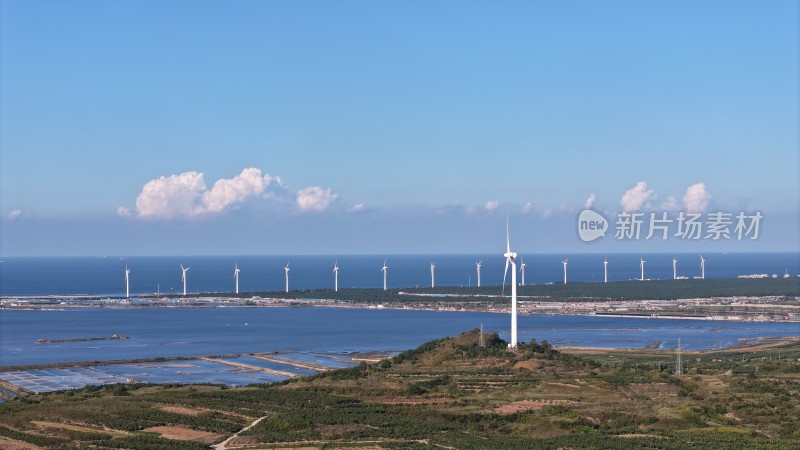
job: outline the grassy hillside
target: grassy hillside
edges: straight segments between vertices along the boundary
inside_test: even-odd
[[[546,342],[525,344],[512,353],[496,335],[486,336],[486,347],[480,347],[477,329],[457,337],[433,341],[380,363],[329,372],[276,385],[243,387],[120,385],[28,397],[0,405],[0,448],[18,448],[91,446],[95,448],[199,448],[221,441],[260,418],[258,423],[228,443],[248,448],[341,448],[346,447],[426,449],[632,448],[685,449],[722,448],[800,449],[800,364],[796,357],[798,349],[783,348],[783,356],[795,352],[792,358],[771,361],[753,358],[741,363],[712,364],[709,352],[702,355],[710,362],[690,368],[687,375],[678,378],[663,366],[630,362],[609,364],[603,361],[604,355],[580,357],[555,351]],[[687,360],[698,356],[687,352]]]

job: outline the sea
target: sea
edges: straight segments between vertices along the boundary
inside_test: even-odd
[[[475,286],[477,282],[476,262],[481,262],[481,286],[500,285],[503,281],[505,260],[501,254],[464,254],[460,255],[384,255],[267,256],[51,257],[4,257],[0,263],[0,296],[86,295],[91,296],[120,296],[125,294],[125,267],[131,269],[129,282],[131,295],[181,293],[183,288],[181,265],[191,268],[187,273],[187,292],[233,292],[235,288],[234,267],[240,267],[239,286],[241,292],[283,291],[285,287],[285,266],[289,266],[289,287],[294,290],[328,288],[334,287],[334,264],[339,265],[339,288],[378,288],[383,286],[382,268],[385,260],[387,267],[387,286],[391,288],[431,286],[431,263],[435,264],[435,286]],[[645,260],[645,279],[671,279],[673,275],[673,258],[677,258],[677,275],[692,278],[701,275],[700,254],[631,253],[627,254],[519,254],[518,264],[525,263],[525,284],[563,283],[563,259],[568,261],[568,281],[591,282],[603,281],[603,260],[608,259],[608,278],[610,282],[637,279],[641,276],[640,258]],[[779,253],[710,253],[701,255],[705,260],[705,278],[734,278],[740,275],[759,274],[781,277],[786,274],[797,276],[800,272],[800,252]]]
[[[352,352],[395,352],[413,348],[429,340],[454,335],[482,326],[508,340],[509,322],[508,314],[455,311],[448,312],[378,309],[307,307],[113,308],[65,308],[53,310],[22,310],[0,309],[0,366],[121,359],[212,355],[258,352],[331,352],[342,355]],[[501,285],[505,261],[501,255],[462,255],[224,256],[4,258],[0,266],[0,293],[3,297],[84,295],[103,296],[124,296],[124,270],[129,267],[131,295],[181,292],[181,264],[189,268],[186,289],[190,292],[231,292],[234,288],[233,267],[239,265],[241,292],[280,291],[285,288],[285,265],[289,264],[290,289],[332,288],[334,283],[333,264],[339,265],[339,288],[382,288],[382,266],[386,260],[388,287],[397,288],[431,285],[430,264],[435,263],[436,286],[474,286],[477,281],[475,261],[481,261],[481,285]],[[673,349],[680,337],[686,350],[724,348],[760,336],[800,336],[800,323],[751,323],[712,321],[535,315],[519,317],[520,341],[545,340],[557,345],[621,348],[641,348],[658,341],[658,348]],[[706,278],[733,278],[743,274],[796,275],[800,272],[800,253],[704,254]],[[526,284],[563,282],[563,259],[568,258],[568,281],[602,282],[605,255],[589,254],[519,255],[526,265]],[[672,259],[678,257],[678,276],[700,276],[700,254],[608,254],[609,282],[639,278],[641,258],[645,260],[645,278],[672,278]],[[37,339],[63,339],[110,336],[117,332],[131,339],[36,344]]]
[[[267,352],[308,353],[346,355],[356,352],[398,352],[416,347],[430,340],[456,335],[482,326],[486,332],[495,332],[508,341],[510,322],[508,314],[476,312],[347,308],[310,306],[306,307],[287,307],[65,308],[61,310],[0,310],[0,366],[142,358],[202,356]],[[800,323],[736,322],[584,316],[527,315],[519,317],[519,339],[524,342],[546,340],[555,345],[581,346],[601,348],[642,348],[655,342],[664,350],[675,349],[679,337],[686,350],[724,348],[743,343],[747,339],[768,336],[800,336]],[[108,336],[116,333],[129,337],[122,340],[85,341],[36,344],[37,339],[65,339]]]

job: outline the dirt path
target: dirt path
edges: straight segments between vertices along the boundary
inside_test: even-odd
[[[229,450],[228,443],[232,440],[238,438],[240,434],[247,431],[256,425],[261,421],[265,419],[268,416],[262,416],[253,421],[251,424],[245,427],[220,443],[212,446],[211,447],[217,450]]]
[[[236,362],[219,359],[205,357],[201,357],[200,360],[222,364],[230,366],[235,367],[246,369],[253,371],[258,371],[280,376],[287,378],[293,378],[298,375],[293,373],[283,371],[265,368],[260,367]]]
[[[317,371],[327,371],[332,369],[329,367],[323,366],[311,363],[299,362],[287,359],[278,358],[270,356],[264,355],[253,355],[253,357],[259,359],[267,361],[290,365],[295,367],[309,369]]]

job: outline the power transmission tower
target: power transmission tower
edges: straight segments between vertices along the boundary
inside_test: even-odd
[[[481,323],[480,329],[479,342],[479,346],[483,348],[485,347],[484,333],[483,328],[483,324]]]
[[[679,337],[679,339],[677,348],[677,352],[676,373],[675,371],[676,376],[682,376],[683,374],[682,356],[681,353],[681,341]]]

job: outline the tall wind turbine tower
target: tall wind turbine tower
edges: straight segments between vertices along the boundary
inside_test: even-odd
[[[432,261],[430,266],[431,270],[431,287],[434,288],[435,286],[434,279],[435,281],[435,263],[433,262]]]
[[[508,221],[507,222],[507,250],[505,254],[506,262],[503,284],[503,289],[504,291],[506,277],[510,263],[512,265],[511,276],[512,301],[511,318],[511,341],[509,345],[510,348],[517,348],[517,294],[516,273],[517,269],[516,264],[517,253],[511,251],[510,246],[510,238],[509,234]]]
[[[644,281],[644,264],[645,262],[641,256],[640,258],[640,262],[641,276],[640,281]]]
[[[607,273],[608,263],[607,258],[605,258],[604,263],[604,283],[607,283]]]
[[[284,269],[285,271],[285,292],[288,293],[289,291],[289,269],[290,271],[289,264],[291,263],[287,262],[287,264]]]
[[[338,264],[338,260],[337,260],[334,267],[333,272],[335,275],[335,292],[338,292],[338,275],[339,269]]]
[[[190,267],[183,268],[182,264],[180,265],[182,272],[183,292],[184,297],[186,294],[186,290],[187,278],[186,274],[190,269]]]
[[[239,295],[239,276],[240,270],[238,267],[238,262],[235,266],[234,274],[235,282],[235,293]]]
[[[384,262],[383,266],[381,270],[383,273],[383,290],[386,291],[387,289],[387,270],[388,268],[386,264],[386,260],[384,260]]]
[[[477,277],[477,287],[480,287],[481,285],[480,281],[481,267],[482,260],[477,262],[476,261]]]
[[[683,374],[682,362],[681,347],[682,349],[681,343],[681,339],[679,338],[677,349],[677,350],[676,373],[675,371],[676,376],[682,376]]]
[[[521,277],[521,286],[525,287],[525,270],[526,264],[525,264],[523,259],[521,258],[520,257],[521,263],[520,267]]]
[[[673,259],[673,280],[676,280],[677,278],[677,259],[675,256]]]
[[[701,254],[700,258],[701,260],[701,265],[700,263],[701,269],[701,279],[704,279],[704,273],[705,263],[705,259],[704,259]]]
[[[125,273],[126,293],[126,298],[128,298],[130,297],[129,290],[129,275],[131,271],[126,265],[125,269]]]
[[[568,258],[562,261],[564,273],[564,283],[566,286],[567,282],[567,272]]]

